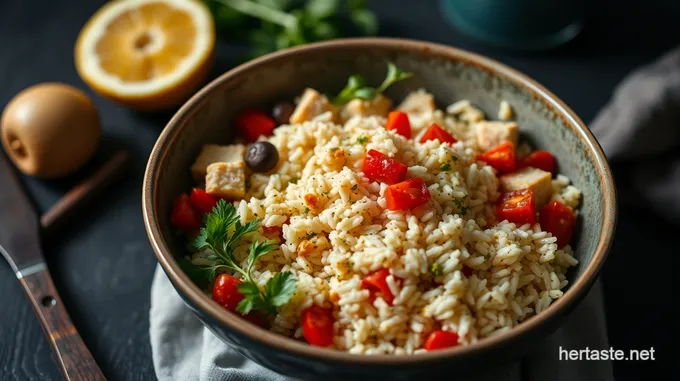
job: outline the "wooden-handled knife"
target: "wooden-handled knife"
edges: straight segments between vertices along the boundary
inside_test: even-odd
[[[85,380],[106,380],[103,374],[75,328],[56,290],[43,256],[40,243],[40,224],[34,208],[24,191],[21,183],[4,154],[0,150],[0,251],[7,260],[25,290],[48,337],[64,376],[68,381]]]

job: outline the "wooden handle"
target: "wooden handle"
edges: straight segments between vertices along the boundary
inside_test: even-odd
[[[85,381],[106,380],[103,374],[72,323],[57,293],[49,272],[45,269],[20,278],[20,281],[31,301],[46,333],[49,338],[58,361],[61,366],[65,379],[69,381]]]

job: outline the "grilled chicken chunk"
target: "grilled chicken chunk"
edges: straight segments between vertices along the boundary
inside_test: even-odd
[[[551,199],[553,190],[551,179],[551,173],[536,168],[528,167],[516,172],[504,175],[499,178],[499,182],[501,191],[506,192],[531,188],[534,193],[534,202],[537,210],[543,206]]]
[[[479,149],[483,151],[487,151],[505,142],[511,142],[516,146],[518,143],[519,133],[517,124],[513,122],[484,121],[475,124],[477,143]]]
[[[209,165],[218,162],[235,162],[244,160],[245,148],[242,144],[238,144],[222,146],[213,144],[206,144],[203,147],[201,152],[191,167],[192,175],[196,182],[201,183],[205,180],[207,169]]]
[[[392,103],[390,99],[380,94],[370,101],[359,99],[354,99],[349,102],[341,109],[340,114],[342,121],[344,122],[355,116],[360,116],[364,117],[376,115],[386,117],[392,107]]]
[[[410,93],[400,104],[397,108],[399,110],[411,114],[419,114],[427,112],[433,112],[436,110],[436,106],[435,101],[433,95],[423,90],[419,90]]]
[[[210,194],[231,199],[241,199],[245,197],[246,187],[245,183],[246,177],[246,163],[243,160],[231,162],[219,162],[211,164],[207,167],[206,182],[206,192]]]
[[[302,95],[299,102],[290,117],[290,124],[296,124],[311,120],[320,115],[329,112],[333,115],[333,121],[337,116],[337,108],[329,101],[327,97],[321,94],[317,91],[308,87]]]

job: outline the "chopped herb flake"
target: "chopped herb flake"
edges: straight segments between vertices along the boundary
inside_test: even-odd
[[[357,139],[357,143],[362,144],[364,144],[368,142],[368,137],[362,136],[358,138]]]
[[[298,184],[296,183],[298,182],[300,178],[298,177],[293,177],[292,179],[291,177],[290,183],[294,184]]]
[[[459,210],[461,215],[466,215],[469,208],[465,205],[459,200],[458,199],[454,199],[453,202]]]
[[[447,171],[451,169],[451,166],[449,162],[446,162],[440,166],[440,170],[443,171]]]
[[[353,190],[357,190],[358,186],[359,185],[355,184],[349,189]]]
[[[436,262],[432,264],[430,268],[430,273],[434,276],[439,276],[443,275],[443,269],[441,265],[438,263]]]

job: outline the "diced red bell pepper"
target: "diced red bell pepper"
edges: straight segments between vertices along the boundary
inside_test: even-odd
[[[408,167],[393,158],[392,158],[378,151],[371,149],[367,153],[364,159],[363,166],[363,170],[364,174],[369,180],[383,182],[391,185],[402,181],[406,178]]]
[[[438,139],[442,143],[448,143],[452,144],[458,141],[454,137],[444,130],[438,125],[436,123],[432,123],[428,129],[422,136],[419,143],[423,143],[429,140],[433,140]]]
[[[555,173],[556,161],[554,157],[550,152],[543,150],[539,150],[531,153],[526,156],[519,161],[519,168],[531,167],[543,170],[547,172]]]
[[[459,345],[459,337],[456,333],[440,330],[438,330],[431,333],[426,340],[424,344],[424,350],[431,351],[435,350],[448,348],[453,347]]]
[[[238,289],[239,284],[241,284],[241,280],[228,274],[222,273],[216,279],[213,287],[212,296],[213,300],[228,310],[234,312],[237,306],[243,299],[244,295],[239,292]]]
[[[503,193],[497,202],[497,208],[496,208],[499,221],[507,220],[518,225],[522,225],[528,223],[533,225],[536,221],[535,215],[534,196],[532,188]]]
[[[177,228],[187,232],[194,232],[199,230],[202,225],[202,218],[199,211],[195,208],[187,194],[183,193],[176,198],[171,213],[170,218],[171,224]]]
[[[255,142],[261,136],[267,137],[272,135],[274,129],[277,125],[274,119],[262,111],[256,109],[248,108],[241,112],[235,119],[235,127],[247,142]]]
[[[403,210],[415,208],[428,202],[431,196],[428,188],[424,181],[419,177],[415,177],[396,184],[388,186],[385,192],[385,197],[388,209],[393,210]]]
[[[378,292],[382,296],[383,300],[389,305],[392,305],[394,298],[386,279],[390,274],[389,270],[385,268],[381,268],[366,275],[361,282],[361,288],[369,290],[373,299]],[[399,285],[402,280],[398,277],[392,276]]]
[[[269,236],[274,236],[278,237],[282,242],[283,240],[283,231],[282,226],[263,226],[263,231],[264,235]],[[289,224],[290,222],[290,217],[288,216],[284,222],[283,225]]]
[[[507,142],[499,145],[484,153],[479,155],[478,159],[485,162],[492,167],[502,173],[509,173],[516,170],[516,161],[514,144],[511,142]]]
[[[204,190],[200,188],[193,188],[190,197],[192,203],[200,212],[205,213],[210,213],[216,205],[219,199],[219,198],[213,195],[209,194]]]
[[[571,240],[576,219],[575,213],[572,208],[558,201],[552,201],[543,207],[540,214],[540,223],[543,230],[550,232],[553,236],[557,238],[557,243],[559,247],[568,245]]]
[[[280,226],[263,226],[263,231],[264,235],[269,236],[273,236],[277,237],[282,238],[282,227]]]
[[[335,320],[332,309],[328,308],[324,308],[316,305],[312,305],[304,310],[301,315],[302,334],[310,345],[326,347],[333,344],[334,334],[334,324]]]
[[[392,130],[408,139],[410,139],[412,135],[410,122],[407,114],[403,112],[399,111],[393,111],[388,114],[388,117],[386,127],[387,130]]]

